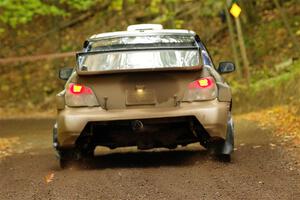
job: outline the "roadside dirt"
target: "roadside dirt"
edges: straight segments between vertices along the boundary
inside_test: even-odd
[[[300,199],[300,175],[299,160],[292,155],[300,152],[299,148],[287,142],[283,143],[279,137],[273,136],[271,129],[262,129],[254,122],[243,119],[236,120],[236,146],[232,163],[221,163],[213,159],[200,145],[196,144],[174,150],[137,151],[133,148],[110,151],[103,148],[98,148],[94,159],[82,165],[76,165],[64,170],[60,169],[51,146],[51,131],[53,120],[48,119],[34,120],[29,119],[15,120],[0,120],[0,143],[6,141],[0,148],[0,152],[9,152],[5,155],[0,154],[0,199],[131,199],[176,199],[180,200],[185,199],[193,200],[208,199]]]

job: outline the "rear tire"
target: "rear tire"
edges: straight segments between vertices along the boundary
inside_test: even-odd
[[[67,168],[67,167],[69,163],[69,161],[68,160],[59,158],[59,164],[61,169],[63,169]]]
[[[59,164],[62,169],[67,168],[69,164],[74,163],[81,163],[88,159],[90,159],[94,157],[94,149],[96,148],[91,148],[87,150],[82,150],[75,148],[71,148],[73,149],[66,149],[60,150],[58,151],[59,157]]]
[[[231,155],[229,154],[218,154],[220,155],[216,155],[217,159],[221,162],[222,162],[226,163],[231,162]]]
[[[59,151],[58,149],[59,163],[59,164],[62,169],[67,168],[67,167],[71,162],[76,160],[77,156],[76,155],[75,149],[60,149]]]

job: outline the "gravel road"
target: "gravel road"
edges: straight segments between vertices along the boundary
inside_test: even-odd
[[[300,149],[282,141],[273,135],[271,130],[262,130],[253,122],[242,120],[236,120],[236,148],[231,163],[221,163],[215,160],[198,144],[193,144],[187,147],[174,150],[159,149],[150,151],[138,151],[133,148],[121,149],[110,151],[103,148],[97,148],[95,158],[83,165],[75,165],[63,170],[60,169],[51,146],[51,128],[54,120],[46,119],[35,120],[30,119],[0,120],[0,199],[72,199],[103,199],[107,200],[124,199],[147,199],[151,200],[170,199],[186,200],[215,199],[300,199],[300,172],[299,165],[300,161],[294,156]]]

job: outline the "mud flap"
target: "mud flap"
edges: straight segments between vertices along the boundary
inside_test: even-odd
[[[234,125],[233,120],[231,114],[229,115],[229,119],[227,123],[227,130],[226,139],[223,147],[222,154],[226,154],[228,155],[232,153],[234,146]]]

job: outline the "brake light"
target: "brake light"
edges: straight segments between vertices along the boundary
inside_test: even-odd
[[[198,88],[210,88],[214,86],[214,79],[211,77],[205,77],[207,78],[202,78],[193,82],[189,84],[189,88],[191,89]]]
[[[83,107],[88,106],[90,107],[95,106],[99,106],[99,103],[92,89],[88,87],[81,84],[74,83],[70,83],[66,89],[66,93],[65,97],[66,105],[72,107]]]
[[[70,83],[72,84],[68,85],[70,86],[69,89],[72,94],[92,94],[92,90],[89,88],[79,84]]]

